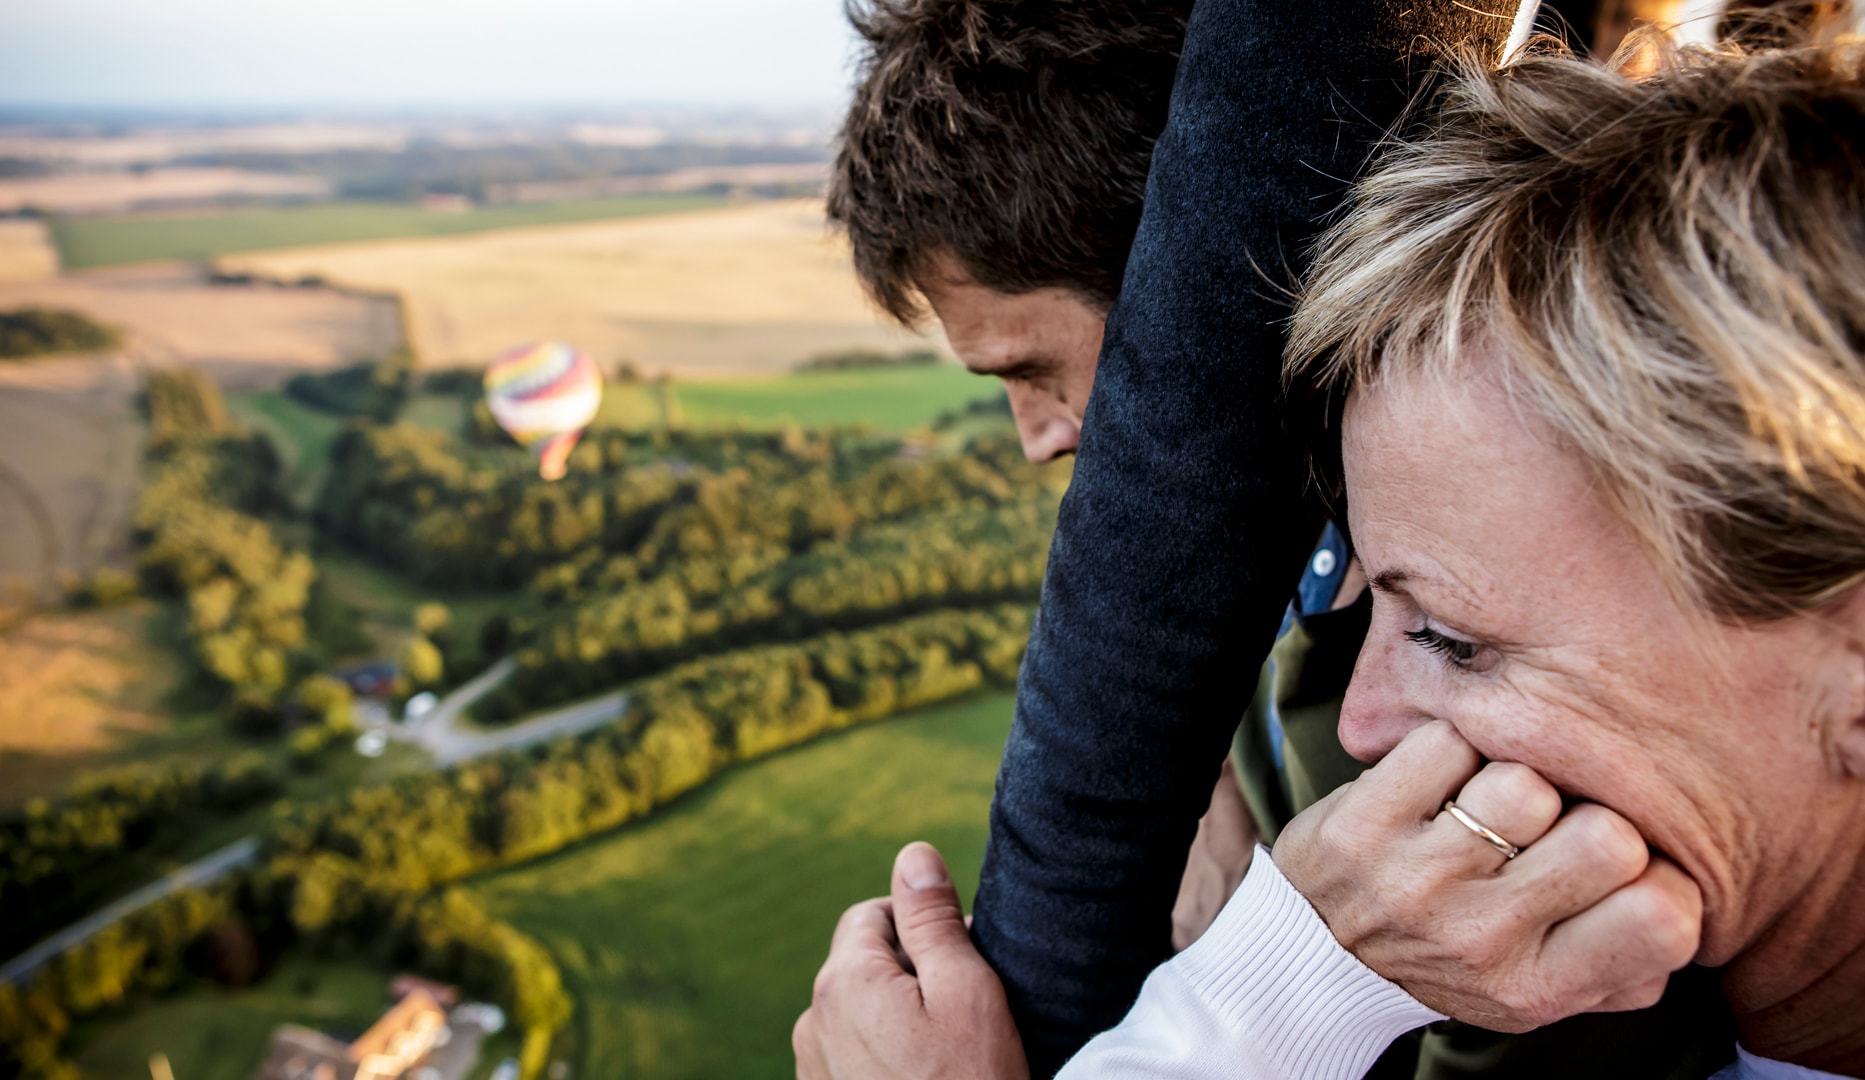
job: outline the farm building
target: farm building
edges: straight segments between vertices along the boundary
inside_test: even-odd
[[[365,1032],[349,1044],[322,1032],[295,1025],[281,1025],[275,1032],[254,1080],[433,1080],[457,1080],[469,1070],[478,1058],[478,1047],[485,1034],[502,1026],[502,1015],[494,1019],[487,1015],[498,1010],[469,1005],[450,1009],[458,994],[453,988],[404,975],[394,985],[401,999]]]

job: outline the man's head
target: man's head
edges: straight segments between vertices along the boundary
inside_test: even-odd
[[[875,0],[849,13],[867,48],[832,177],[828,214],[849,233],[858,275],[878,305],[907,325],[931,308],[969,369],[1005,379],[1027,455],[1041,461],[1073,451],[1093,376],[1105,314],[1115,299],[1140,216],[1152,146],[1163,124],[1191,0]]]

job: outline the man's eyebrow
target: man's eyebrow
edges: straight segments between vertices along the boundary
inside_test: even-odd
[[[1371,576],[1368,581],[1372,589],[1390,595],[1401,593],[1405,591],[1400,587],[1415,576],[1409,571],[1402,569],[1388,569]]]

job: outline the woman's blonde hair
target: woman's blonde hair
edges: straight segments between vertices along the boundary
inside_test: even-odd
[[[1865,82],[1865,52],[1852,43],[1752,53],[1679,53],[1642,79],[1561,55],[1529,55],[1498,72],[1467,65],[1442,94],[1421,135],[1398,144],[1355,192],[1344,217],[1322,237],[1292,330],[1285,373],[1333,396],[1399,368],[1455,376],[1486,364],[1581,455],[1675,592],[1721,615],[1763,619],[1809,610],[1865,580]]]

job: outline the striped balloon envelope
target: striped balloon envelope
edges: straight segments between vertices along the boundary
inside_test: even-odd
[[[565,474],[568,455],[599,408],[602,391],[602,374],[590,356],[560,341],[522,345],[501,355],[486,371],[484,381],[488,407],[498,424],[538,459],[540,475],[546,480],[557,480]]]

